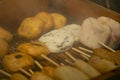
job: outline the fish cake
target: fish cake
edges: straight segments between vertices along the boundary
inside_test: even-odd
[[[37,18],[29,17],[31,18],[28,18],[24,19],[20,26],[18,30],[18,35],[20,35],[22,37],[29,39],[33,39],[38,37],[43,33],[44,27],[44,21],[41,20]]]
[[[34,17],[36,17],[44,21],[45,22],[45,26],[44,33],[50,31],[52,28],[53,30],[54,22],[53,18],[49,13],[45,12],[41,12],[39,13]]]
[[[32,75],[30,80],[54,80],[52,78],[48,76],[43,73],[39,72],[34,72],[33,75]]]
[[[12,53],[5,56],[4,57],[2,61],[3,61],[3,65],[7,71],[14,72],[19,71],[20,68],[28,69],[29,68],[34,64],[34,59],[30,56],[21,52],[14,52],[16,53]]]
[[[52,17],[53,16],[55,24],[54,25],[54,29],[57,29],[63,27],[66,23],[67,22],[67,18],[61,14],[57,13],[51,13]]]
[[[46,54],[44,55],[49,54],[49,51],[47,47],[41,42],[31,41],[33,42],[22,43],[19,45],[17,49],[22,52],[26,54],[30,55],[38,59],[39,59],[41,54]]]

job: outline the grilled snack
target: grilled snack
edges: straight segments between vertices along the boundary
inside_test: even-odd
[[[12,40],[13,35],[9,32],[1,27],[0,28],[0,39],[2,39],[8,41]]]
[[[8,44],[5,40],[1,39],[0,40],[0,57],[6,55],[4,54],[8,53]]]
[[[45,23],[41,20],[39,18],[35,18],[31,17],[32,18],[28,18],[24,19],[20,26],[18,30],[18,34],[22,37],[29,39],[33,39],[39,37],[42,33],[43,32]]]
[[[9,80],[28,80],[25,76],[19,73],[14,73],[10,78]]]
[[[51,30],[52,28],[53,30],[54,22],[53,18],[49,13],[45,12],[41,12],[39,13],[34,17],[36,17],[44,21],[45,23],[45,27],[44,32],[47,32]]]
[[[39,72],[34,72],[34,74],[32,75],[30,80],[53,80],[53,79],[43,73]]]
[[[42,73],[47,74],[45,75],[49,75],[48,76],[53,78],[55,76],[53,74],[54,68],[49,66],[47,66],[43,68]]]
[[[98,49],[94,49],[94,55],[95,55],[108,60],[116,64],[120,65],[120,54],[111,52],[105,49],[101,48],[96,48]],[[118,51],[117,50],[117,52],[118,52]]]
[[[96,69],[86,62],[82,60],[79,59],[75,61],[75,66],[79,69],[85,73],[91,78],[93,78],[99,76],[101,73],[98,71]]]
[[[99,71],[99,72],[104,73],[111,71],[119,67],[119,66],[108,60],[101,58],[97,56],[95,56],[91,57],[91,59],[89,60],[89,64],[90,64]]]
[[[55,13],[50,14],[53,16],[55,24],[54,27],[56,29],[63,27],[66,23],[67,21],[66,17],[61,14]]]
[[[78,70],[78,69],[68,66],[60,66],[62,67],[57,67],[54,71],[54,75],[56,80],[89,80],[89,77],[81,71]]]
[[[40,58],[40,55],[43,54],[49,54],[49,51],[47,47],[41,42],[38,42],[34,41],[36,42],[32,41],[34,42],[29,42],[20,44],[17,49],[22,52],[25,53],[26,53],[36,58]]]
[[[32,57],[28,55],[24,54],[21,52],[18,52],[14,53],[7,55],[3,58],[3,65],[5,68],[5,70],[6,68],[8,72],[9,71],[13,72],[17,71],[21,68],[25,68],[26,69],[30,68],[34,63],[34,61]]]

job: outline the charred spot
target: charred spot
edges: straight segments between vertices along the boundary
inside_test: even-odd
[[[23,57],[23,56],[19,54],[20,55],[16,55],[15,58],[19,58],[18,59]]]

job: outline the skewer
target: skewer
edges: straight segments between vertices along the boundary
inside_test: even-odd
[[[29,71],[32,75],[34,73],[32,69],[29,69]]]
[[[31,74],[23,69],[21,67],[19,70],[28,76],[31,77]]]
[[[71,56],[69,52],[65,52],[66,55],[74,61],[76,60],[72,55]]]
[[[61,66],[64,66],[66,64],[60,63]]]
[[[45,58],[45,59],[53,64],[58,67],[60,66],[60,65],[51,59],[46,56],[47,55],[42,54],[41,57]]]
[[[12,75],[0,69],[0,73],[1,73],[8,77],[11,77]]]
[[[78,47],[79,49],[90,53],[93,53],[93,51],[82,47]]]
[[[66,59],[65,58],[65,62],[70,63],[68,64],[73,65],[75,64],[70,61]]]
[[[41,69],[43,69],[43,67],[39,62],[35,60],[35,64]]]
[[[115,53],[116,51],[111,48],[103,43],[104,42],[98,41],[98,43],[107,49]]]
[[[73,50],[83,55],[80,55],[86,59],[86,60],[90,60],[89,59],[91,56],[88,54],[75,48],[72,48],[72,50]]]

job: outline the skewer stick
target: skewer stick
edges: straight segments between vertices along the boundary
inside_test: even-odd
[[[41,69],[43,69],[43,67],[39,62],[35,60],[35,64]]]
[[[31,68],[30,70],[29,68],[29,71],[32,75],[34,73]]]
[[[65,52],[66,55],[74,61],[76,60],[69,52]]]
[[[60,63],[61,66],[64,66],[66,64]]]
[[[74,48],[71,49],[75,51],[88,57],[92,57],[90,55],[78,49]]]
[[[31,77],[31,74],[23,69],[21,68],[20,67],[20,71],[27,75],[27,76]]]
[[[73,65],[75,64],[70,61],[66,59],[65,58],[65,62],[69,63],[69,64]]]
[[[0,73],[4,74],[6,76],[11,77],[12,75],[0,69]]]
[[[93,53],[93,51],[82,47],[78,47],[79,49],[90,53]]]
[[[98,43],[107,49],[113,52],[117,52],[111,48],[103,43],[104,42],[98,41]]]
[[[42,54],[41,56],[53,64],[58,67],[60,66],[60,65],[51,59],[46,56],[47,55]]]

